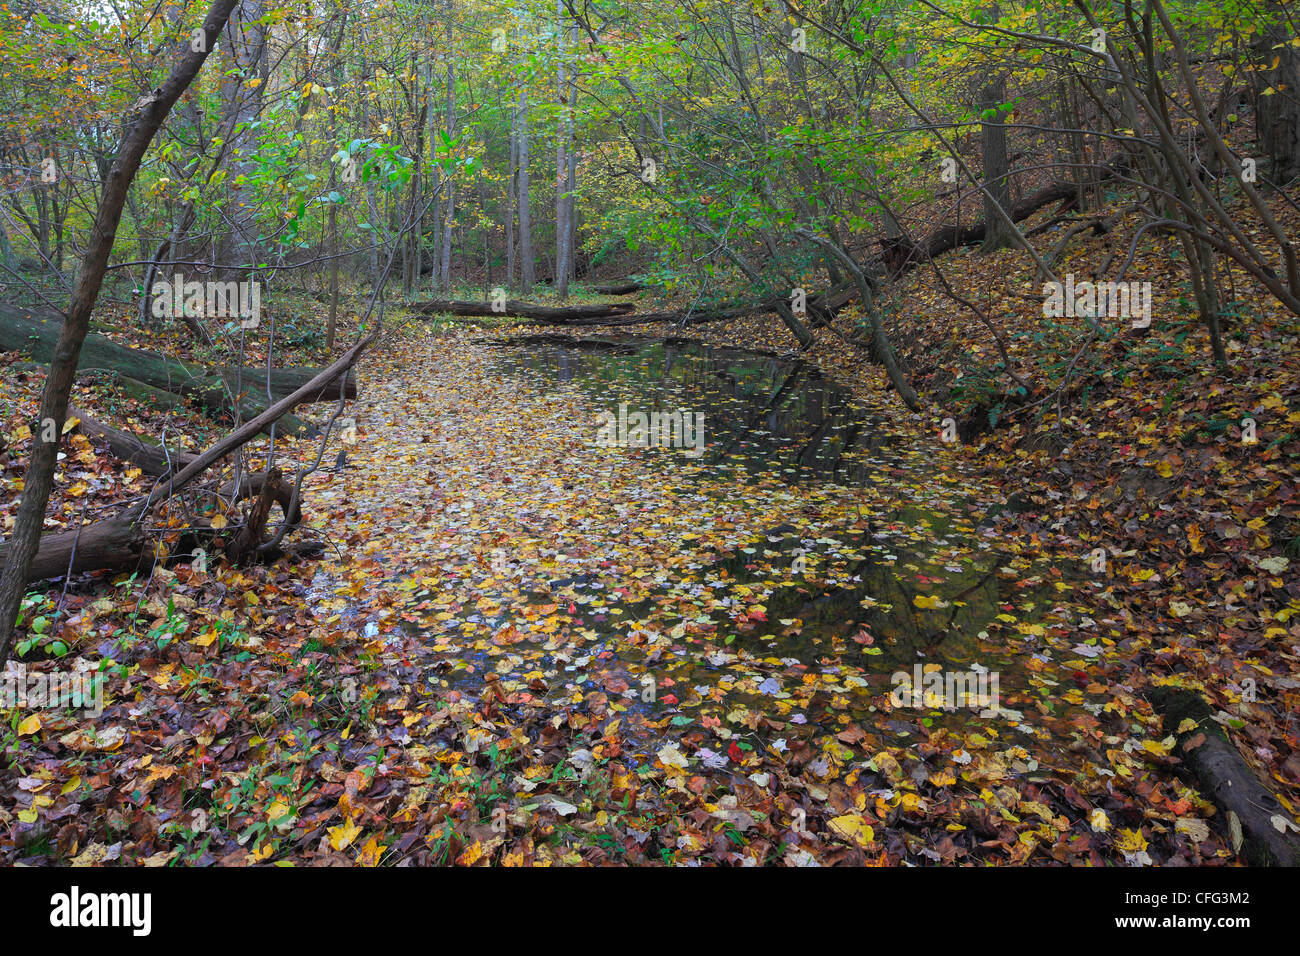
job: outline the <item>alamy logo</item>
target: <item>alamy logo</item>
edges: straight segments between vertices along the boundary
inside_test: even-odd
[[[631,447],[635,448],[664,447],[687,448],[686,457],[699,458],[704,452],[704,413],[683,411],[667,412],[652,411],[649,415],[643,412],[628,412],[626,403],[620,403],[617,417],[612,411],[602,410],[598,416],[601,424],[596,439],[597,447]]]
[[[130,927],[134,936],[148,936],[151,931],[151,893],[81,893],[75,884],[68,893],[56,893],[51,898],[50,926],[64,928],[91,927]]]
[[[1068,273],[1064,283],[1054,281],[1045,283],[1043,287],[1044,296],[1043,313],[1044,317],[1092,317],[1133,318],[1132,328],[1147,328],[1151,324],[1151,282],[1118,283],[1114,282],[1097,283],[1087,280],[1076,283],[1074,273]]]
[[[914,665],[912,674],[902,671],[894,672],[891,679],[895,689],[891,692],[890,701],[896,707],[935,708],[954,710],[962,707],[997,710],[999,706],[999,673],[985,670],[960,672],[935,669],[925,672],[920,663]]]
[[[257,328],[260,322],[260,283],[255,280],[247,280],[243,282],[193,281],[186,282],[183,274],[175,274],[170,283],[165,281],[155,282],[151,289],[153,300],[152,315],[159,318],[168,317],[240,318],[243,329]]]
[[[54,671],[50,672],[28,672],[25,664],[10,661],[0,679],[0,705],[9,708],[59,708],[64,707],[82,709],[92,716],[99,716],[103,710],[103,683],[95,672]]]

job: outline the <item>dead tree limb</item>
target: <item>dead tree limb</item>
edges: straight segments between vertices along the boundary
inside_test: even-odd
[[[143,559],[147,542],[143,520],[155,506],[194,482],[207,469],[260,434],[262,429],[312,390],[349,369],[377,336],[377,331],[349,348],[338,360],[302,386],[200,454],[174,454],[172,460],[180,470],[158,472],[165,479],[143,502],[128,503],[121,514],[73,530],[41,536],[24,583],[85,571],[105,569],[116,570],[134,567]],[[286,516],[286,526],[292,528],[301,522],[301,506],[291,498],[290,484],[281,477],[271,483],[266,473],[256,473],[228,483],[218,492],[226,501],[256,496],[255,514],[263,499],[279,504]],[[83,418],[80,427],[155,467],[166,464],[149,453],[150,446],[137,437],[94,421]],[[243,557],[256,551],[261,532],[251,551],[239,552]],[[7,557],[7,548],[0,546],[0,563]],[[260,519],[265,530],[265,514]]]
[[[258,394],[268,379],[267,369],[248,366],[213,369],[153,352],[123,346],[100,334],[88,333],[84,341],[79,365],[85,369],[104,369],[154,389],[191,397],[209,412],[222,413],[239,409],[242,418],[253,418],[266,406],[267,400]],[[51,360],[59,334],[60,323],[47,315],[0,304],[0,351],[21,351],[42,362]],[[269,374],[271,393],[276,399],[289,394],[316,375],[316,369],[273,369]],[[349,376],[346,385],[339,381],[327,382],[304,397],[301,404],[357,397],[356,376]],[[290,434],[313,433],[313,428],[288,410],[279,422],[279,431]]]
[[[68,408],[68,420],[78,419],[77,429],[88,438],[105,442],[113,455],[138,467],[146,474],[157,477],[185,466],[196,457],[192,454],[177,450],[170,450],[161,445],[150,443],[133,434],[102,423],[74,406]]]
[[[599,284],[593,287],[595,292],[599,294],[610,295],[622,295],[635,293],[643,288],[643,284],[636,281],[624,281]]]
[[[628,314],[634,310],[633,304],[617,303],[550,307],[514,300],[506,301],[500,309],[494,309],[492,302],[483,301],[429,300],[411,305],[413,311],[424,315],[447,314],[468,316],[514,318],[526,318],[563,325],[570,320],[589,319]]]

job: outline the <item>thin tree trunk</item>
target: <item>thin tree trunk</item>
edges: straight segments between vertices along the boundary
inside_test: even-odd
[[[327,320],[325,346],[327,355],[332,354],[336,341],[339,300],[339,273],[340,267],[337,216],[338,205],[331,200],[328,211],[328,247],[330,258],[329,268],[330,272],[329,291],[330,302]],[[343,68],[339,49],[335,49],[332,73],[335,90],[342,90]],[[330,117],[330,135],[328,149],[332,151],[336,148],[338,131],[337,112],[331,102]],[[331,160],[329,176],[330,193],[336,191],[338,164]]]
[[[231,67],[223,80],[222,95],[233,142],[231,148],[230,201],[226,209],[231,229],[225,244],[226,274],[241,276],[252,273],[258,261],[258,229],[255,212],[256,204],[250,183],[254,177],[255,125],[260,116],[265,69],[266,27],[260,21],[265,11],[263,0],[240,0],[239,7],[228,28],[229,47],[226,54]],[[249,85],[249,79],[262,79],[260,83]]]
[[[443,224],[441,258],[439,271],[441,288],[448,293],[451,288],[452,231],[455,206],[455,191],[454,182],[449,178],[447,184],[447,191]],[[446,129],[449,136],[455,135],[455,74],[453,62],[449,57],[446,70]],[[449,17],[447,28],[448,41],[450,45],[452,36],[451,25]]]
[[[506,206],[505,229],[506,265],[505,287],[511,290],[515,288],[516,257],[515,232],[515,198],[517,167],[517,154],[516,121],[515,111],[511,110],[508,137],[508,167],[506,179]]]
[[[526,90],[521,90],[520,95],[518,139],[519,252],[521,268],[521,294],[529,294],[536,281],[531,225],[529,162],[528,102]]]
[[[7,659],[21,598],[27,582],[29,568],[39,546],[40,534],[53,482],[61,434],[82,345],[89,328],[89,321],[99,294],[129,189],[149,145],[179,96],[193,82],[236,5],[237,0],[214,0],[203,22],[203,51],[191,51],[174,67],[164,84],[146,97],[128,128],[104,186],[42,396],[38,435],[52,432],[56,440],[34,442],[15,525],[5,549],[3,568],[0,572],[0,668]]]
[[[566,183],[566,221],[568,230],[566,240],[569,268],[565,289],[567,294],[567,281],[576,278],[577,270],[576,258],[577,254],[576,239],[577,226],[576,221],[576,182],[578,154],[575,144],[574,126],[577,98],[577,85],[570,76],[569,99],[566,121],[566,137],[568,141],[568,149]],[[570,48],[576,48],[578,39],[576,25],[570,28]]]
[[[367,206],[367,217],[370,228],[369,268],[372,288],[378,292],[380,280],[379,249],[379,229],[383,218],[376,199],[376,178],[371,176],[364,184]],[[360,71],[362,114],[362,130],[368,133],[370,124],[370,98],[366,88],[370,75],[368,63],[363,58]]]
[[[569,279],[571,251],[569,245],[571,232],[569,222],[569,206],[567,192],[569,173],[568,153],[571,143],[572,127],[569,118],[566,64],[564,58],[566,46],[562,26],[564,15],[564,0],[556,0],[556,27],[558,51],[557,66],[557,98],[560,108],[557,124],[555,176],[555,263],[554,280],[557,297],[561,299],[567,298]]]

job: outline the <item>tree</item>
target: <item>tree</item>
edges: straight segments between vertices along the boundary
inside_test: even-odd
[[[28,569],[36,552],[53,481],[60,441],[81,348],[89,329],[90,316],[99,295],[130,185],[149,145],[178,98],[189,87],[201,69],[238,0],[213,0],[201,26],[201,41],[173,67],[163,84],[137,102],[117,155],[108,174],[43,391],[40,412],[41,433],[51,438],[35,442],[27,469],[21,501],[0,574],[0,667],[7,659],[19,605],[26,584]]]
[[[530,147],[528,118],[529,112],[527,89],[521,86],[519,100],[517,140],[518,156],[519,252],[521,267],[521,292],[528,295],[536,281],[532,228],[530,193]]]
[[[555,289],[560,298],[567,297],[573,251],[573,237],[571,225],[572,207],[572,173],[570,155],[573,148],[573,98],[566,76],[564,10],[564,0],[556,0],[556,41],[558,50],[557,61],[556,95],[559,108],[557,115],[555,215]]]
[[[1005,125],[1002,112],[1006,94],[1006,78],[999,76],[982,88],[978,105],[981,110],[982,132],[981,138],[983,165],[986,188],[984,200],[986,235],[982,248],[985,253],[1017,245],[1014,226],[998,210],[1008,210],[1012,207]]]

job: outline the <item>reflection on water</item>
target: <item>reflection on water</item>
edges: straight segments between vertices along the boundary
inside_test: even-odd
[[[710,680],[727,684],[727,698],[767,713],[774,703],[769,691],[729,679],[728,672],[740,666],[795,681],[803,674],[844,681],[840,711],[859,719],[889,695],[897,673],[912,674],[916,665],[997,671],[1004,698],[1014,699],[1025,684],[1026,653],[988,640],[989,622],[1013,609],[1021,622],[1050,607],[1051,585],[1065,576],[1059,569],[1038,567],[1030,577],[1012,568],[966,512],[952,508],[954,488],[926,479],[927,459],[915,440],[901,441],[845,391],[802,362],[678,340],[577,340],[532,335],[502,343],[498,371],[536,390],[578,389],[590,408],[703,412],[706,422],[706,452],[700,460],[667,453],[655,458],[666,489],[695,494],[705,478],[830,485],[851,490],[876,484],[904,490],[902,503],[889,513],[862,514],[833,541],[808,537],[794,525],[771,529],[747,547],[726,553],[637,602],[617,596],[594,575],[556,576],[535,585],[537,605],[565,605],[579,629],[595,637],[570,646],[523,631],[506,652],[466,641],[440,680],[473,693],[485,672],[510,673],[538,667],[556,673],[563,689],[623,686],[629,713],[650,723],[680,709],[637,696],[639,681],[670,666],[691,681],[690,693],[708,695]],[[737,622],[733,606],[718,607],[702,617],[691,613],[691,596],[728,593],[747,585],[767,592],[764,616]],[[677,600],[692,622],[687,634],[628,641],[628,623],[653,618],[659,625]],[[495,629],[512,623],[511,615],[470,615],[466,620]],[[930,725],[964,721],[969,715],[929,713]]]
[[[612,411],[621,403],[640,410],[684,410],[704,413],[708,438],[704,462],[715,465],[742,465],[759,472],[779,474],[790,480],[817,478],[859,485],[869,472],[858,460],[864,456],[879,458],[893,440],[849,394],[803,362],[681,340],[593,339],[577,340],[542,335],[517,338],[501,344],[510,350],[502,368],[537,379],[543,386],[574,384],[604,400]]]

